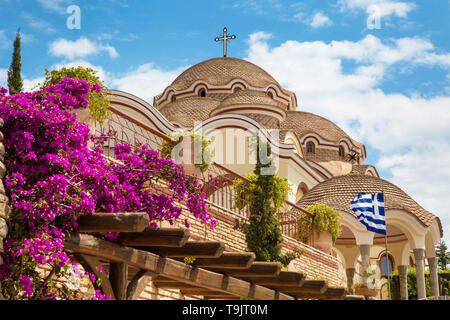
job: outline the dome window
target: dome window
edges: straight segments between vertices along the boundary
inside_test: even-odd
[[[272,100],[273,98],[273,93],[271,92],[267,92],[267,94]]]
[[[340,158],[344,158],[345,154],[344,149],[341,145],[338,150],[338,154]]]
[[[198,95],[200,97],[206,97],[206,90],[203,88],[199,90]]]
[[[176,97],[174,94],[171,98],[171,102],[176,102]]]
[[[313,142],[308,142],[306,146],[307,152],[308,153],[314,153],[315,151],[315,146]]]
[[[235,87],[233,90],[233,93],[237,93],[239,91],[243,89],[239,87]]]

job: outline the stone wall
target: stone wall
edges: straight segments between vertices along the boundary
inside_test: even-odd
[[[0,190],[0,253],[4,252],[3,251],[3,240],[6,236],[8,231],[8,223],[7,225],[9,210],[8,205],[8,200],[5,194],[4,186],[2,180],[6,172],[6,169],[3,163],[4,159],[4,155],[5,151],[3,143],[3,135],[1,131],[0,132]],[[0,129],[3,125],[3,121],[4,120],[0,119]],[[1,293],[1,286],[0,288],[0,300],[3,300],[3,297]],[[0,256],[0,264],[3,263],[1,255]]]

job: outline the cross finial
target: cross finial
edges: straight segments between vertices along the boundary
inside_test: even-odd
[[[221,41],[223,41],[223,56],[226,57],[227,57],[227,40],[234,39],[237,37],[235,35],[227,36],[227,30],[226,26],[223,30],[223,37],[219,38],[220,37],[216,37],[215,40],[216,42]]]

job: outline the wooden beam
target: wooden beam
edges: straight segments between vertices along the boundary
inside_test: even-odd
[[[128,266],[126,262],[111,262],[110,265],[110,271],[109,280],[117,300],[126,300],[127,294],[127,281],[128,275],[127,277]]]
[[[315,293],[292,293],[293,295],[299,299],[308,299],[329,300],[342,300],[345,296],[346,295],[345,288],[338,288],[328,287],[326,291],[323,293],[313,294]]]
[[[365,300],[365,297],[364,296],[356,295],[346,295],[344,299],[345,300]]]
[[[209,290],[208,289],[200,288],[183,288],[185,289],[180,289],[180,292],[185,295],[192,296],[196,295],[197,296],[219,296],[223,297],[224,296],[233,297],[233,295],[224,295],[223,293]]]
[[[134,247],[139,246],[149,246],[172,247],[180,247],[184,246],[190,237],[190,233],[188,229],[182,229],[164,228],[156,229],[148,228],[141,232],[131,233],[123,233],[119,235],[118,240],[121,243],[125,245]]]
[[[219,268],[247,269],[251,266],[254,261],[256,256],[253,252],[232,253],[223,253],[220,257],[216,258],[199,258],[194,261],[194,266],[198,267]]]
[[[228,276],[239,277],[274,277],[279,275],[282,267],[281,263],[277,262],[253,262],[249,269],[240,269],[242,270],[237,269],[215,268],[211,268],[210,271],[217,272],[227,274]]]
[[[186,264],[169,258],[163,257],[147,252],[100,239],[90,235],[82,234],[73,234],[66,237],[64,244],[66,250],[83,254],[87,254],[95,256],[99,258],[115,262],[125,262],[134,267],[154,272],[164,277],[179,281],[192,286],[202,287],[210,290],[255,300],[265,300],[282,299],[293,300],[293,297],[282,293],[278,294],[274,290],[247,282],[236,278],[227,276],[197,267],[193,267]]]
[[[277,289],[281,292],[285,292],[289,294],[295,294],[295,296],[298,296],[298,294],[323,294],[327,289],[327,282],[324,280],[305,280],[302,285],[303,286],[298,287],[286,286],[287,287],[281,286],[277,287]]]
[[[215,295],[211,296],[204,296],[202,297],[206,300],[238,300],[242,299],[240,297],[224,295]]]
[[[259,285],[271,287],[297,287],[302,286],[305,279],[304,274],[296,272],[285,271],[281,271],[278,276],[270,277],[244,277],[240,279],[251,282]]]
[[[153,285],[158,288],[169,289],[190,289],[194,288],[198,289],[198,287],[175,280],[168,279],[164,280],[160,280],[156,279],[153,281]]]
[[[202,241],[188,241],[184,246],[180,248],[172,247],[140,247],[136,248],[147,251],[167,257],[174,258],[194,257],[195,258],[216,258],[222,255],[225,249],[225,244],[220,242]]]
[[[79,217],[77,221],[79,232],[140,232],[144,230],[149,221],[148,213],[94,213],[91,215]]]
[[[83,254],[75,254],[76,259],[83,267],[87,271],[95,275],[96,279],[101,279],[101,285],[99,286],[95,283],[93,283],[94,287],[99,288],[104,295],[109,295],[114,300],[116,299],[114,291],[108,278],[105,272],[98,272],[98,266],[101,265],[100,260],[95,257],[91,255]]]
[[[133,278],[128,285],[127,290],[127,295],[126,299],[129,300],[137,300],[140,296],[148,284],[156,275],[156,274],[150,271],[142,270],[140,270]]]

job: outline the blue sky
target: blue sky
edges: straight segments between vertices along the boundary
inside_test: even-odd
[[[222,45],[213,41],[215,37],[221,35],[223,26],[238,37],[229,44],[229,56],[250,60],[271,73],[282,85],[296,93],[300,104],[299,109],[319,114],[337,123],[357,140],[365,143],[369,156],[366,162],[375,164],[379,172],[413,196],[422,206],[440,216],[444,227],[445,239],[450,243],[450,209],[442,207],[442,198],[447,198],[450,190],[450,75],[450,2],[446,0],[413,1],[405,0],[349,0],[313,1],[250,0],[184,1],[107,0],[93,1],[44,0],[0,0],[0,85],[6,85],[6,72],[11,62],[12,44],[19,25],[23,34],[22,49],[22,67],[26,87],[31,88],[43,78],[44,69],[77,64],[95,67],[110,87],[131,92],[149,101],[186,68],[205,59],[222,56]],[[68,29],[66,23],[69,15],[66,10],[69,5],[77,5],[81,11],[81,29]],[[379,18],[380,28],[370,28],[375,18]]]

